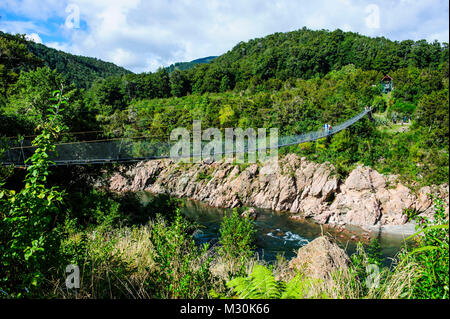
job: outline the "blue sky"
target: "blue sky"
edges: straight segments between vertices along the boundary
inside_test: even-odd
[[[312,1],[288,0],[125,0],[0,0],[0,31],[12,33],[23,33],[35,41],[71,53],[95,57],[118,64],[135,72],[155,71],[159,66],[166,66],[179,61],[189,61],[197,58],[225,53],[239,42],[277,32],[285,32],[303,28],[320,29],[352,31],[371,36],[384,36],[392,40],[421,39],[449,42],[449,0],[396,0],[316,0]]]

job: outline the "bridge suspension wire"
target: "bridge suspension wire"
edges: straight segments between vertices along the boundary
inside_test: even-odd
[[[179,141],[158,141],[144,139],[149,136],[144,136],[140,137],[125,137],[110,139],[89,141],[85,142],[73,142],[57,144],[55,148],[57,150],[49,154],[49,159],[55,166],[66,165],[77,165],[98,164],[118,162],[135,162],[147,160],[170,158],[170,149]],[[278,137],[278,142],[275,146],[267,142],[267,138],[264,140],[257,140],[256,147],[249,147],[247,139],[243,149],[244,153],[250,153],[289,146],[317,140],[337,133],[347,128],[363,118],[366,115],[371,112],[371,108],[364,108],[366,109],[355,116],[340,124],[335,126],[330,130],[320,130],[296,135],[284,136]],[[16,167],[25,167],[25,159],[33,155],[36,148],[35,146],[24,146],[21,144],[20,146],[7,149],[7,156],[0,157],[0,164],[5,165],[13,165]],[[243,150],[233,146],[232,150],[226,150],[223,144],[222,144],[219,152],[214,152],[211,156],[233,153],[241,153]],[[191,150],[192,157],[198,157],[203,154],[197,154]],[[203,142],[201,149],[209,142]]]
[[[92,131],[88,131],[66,132],[62,132],[61,135],[78,135],[98,133],[104,133],[104,130],[94,130]],[[178,111],[182,111],[186,109],[185,107],[171,106],[158,106],[158,110],[162,108],[171,109],[175,109]],[[35,118],[42,117],[42,114],[21,114],[21,116],[31,118]],[[146,111],[147,106],[143,106],[139,107],[134,107],[127,110],[134,111],[138,111],[142,110]],[[17,118],[19,115],[9,114],[0,114],[0,119],[1,117],[8,118]],[[77,113],[87,113],[98,114],[99,110],[84,110]],[[172,126],[164,125],[160,125],[151,128],[155,130],[163,128],[169,128]],[[33,135],[28,135],[20,136],[23,138],[27,138],[38,137],[38,133]],[[267,113],[271,112],[273,110],[266,108],[264,109],[258,109],[257,112],[263,111]],[[7,136],[3,138],[10,139],[17,139],[19,136]],[[132,123],[139,122],[137,120]],[[114,113],[108,115],[110,116],[114,114]]]

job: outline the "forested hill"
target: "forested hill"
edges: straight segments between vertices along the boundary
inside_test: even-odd
[[[194,65],[201,64],[207,64],[214,60],[218,56],[209,56],[203,58],[192,60],[194,61],[186,62],[176,62],[178,63],[173,64],[166,68],[169,73],[173,72],[175,70],[185,71],[191,69],[196,66]]]
[[[96,78],[104,78],[115,75],[123,75],[131,73],[131,72],[122,67],[116,65],[112,63],[103,61],[96,58],[87,57],[74,55],[50,48],[43,45],[32,42],[28,42],[28,48],[33,54],[44,61],[44,64],[64,75],[64,76],[68,81],[73,83],[78,87],[89,87]]]
[[[123,75],[131,73],[131,72],[112,63],[103,61],[96,58],[87,57],[74,55],[39,44],[32,41],[27,41],[21,37],[4,33],[0,31],[0,37],[7,40],[14,40],[25,44],[28,51],[34,55],[38,59],[36,64],[39,66],[47,66],[61,74],[69,83],[73,83],[77,88],[88,88],[97,78],[104,78],[115,75]]]
[[[325,30],[315,31],[304,28],[296,31],[285,33],[277,33],[237,44],[232,50],[214,60],[204,72],[209,83],[211,79],[217,81],[206,86],[205,91],[219,91],[220,83],[229,87],[246,87],[250,80],[254,82],[275,78],[283,81],[289,78],[300,78],[307,79],[317,76],[322,76],[333,70],[338,70],[344,65],[352,64],[364,70],[375,70],[384,73],[406,67],[435,68],[448,59],[448,44],[436,42],[429,43],[425,40],[416,41],[410,40],[400,41],[392,41],[383,37],[372,38],[355,33],[338,30],[332,32]]]

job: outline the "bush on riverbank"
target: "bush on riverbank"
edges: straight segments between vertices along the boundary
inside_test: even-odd
[[[81,298],[207,298],[209,289],[215,284],[210,271],[211,256],[207,245],[198,248],[194,242],[192,233],[194,229],[178,212],[173,221],[169,222],[161,216],[145,225],[117,228],[100,226],[91,231],[73,233],[63,242],[62,249],[69,258],[66,263],[72,263],[80,267],[81,287],[78,291],[76,297]],[[57,296],[74,297],[72,293],[64,288],[64,282],[55,281]]]
[[[238,274],[242,275],[245,274],[246,262],[252,257],[253,253],[256,230],[251,220],[247,218],[241,218],[238,212],[235,208],[230,216],[224,216],[223,222],[221,223],[219,244],[217,251],[220,256],[227,267],[227,271],[231,278],[234,274]]]

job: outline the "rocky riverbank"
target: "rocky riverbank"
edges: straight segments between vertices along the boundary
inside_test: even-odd
[[[122,168],[110,178],[108,188],[117,192],[145,190],[157,194],[167,194],[207,202],[210,206],[229,208],[240,206],[249,206],[290,212],[293,218],[311,218],[318,223],[334,225],[354,225],[369,229],[406,224],[409,220],[404,213],[404,209],[413,209],[425,216],[433,217],[432,203],[426,194],[433,194],[443,199],[448,213],[449,193],[449,184],[422,187],[415,193],[401,183],[397,182],[395,176],[385,176],[368,167],[358,166],[344,179],[339,178],[334,167],[328,163],[320,164],[308,161],[293,154],[290,154],[278,160],[278,164],[274,161],[263,164],[238,165],[221,162],[190,164],[179,164],[169,160],[158,160],[139,163],[131,168]]]

